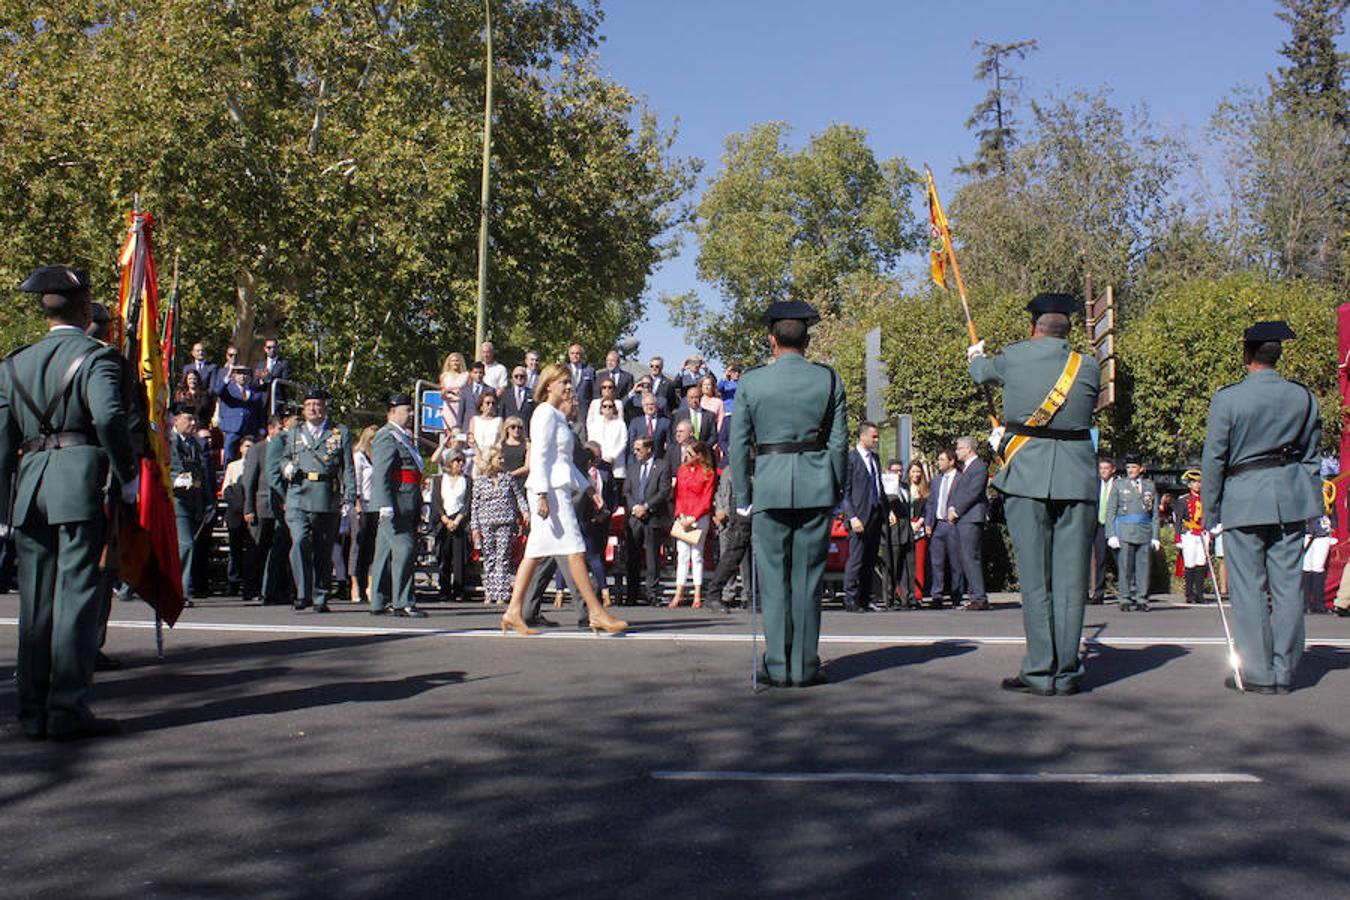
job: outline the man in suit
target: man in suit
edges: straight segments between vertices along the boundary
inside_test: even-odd
[[[584,348],[578,343],[573,343],[568,347],[567,354],[568,359],[567,367],[577,399],[578,408],[583,418],[589,409],[590,403],[597,395],[598,388],[595,369],[584,361]]]
[[[1306,520],[1323,512],[1318,447],[1322,433],[1318,401],[1305,386],[1283,379],[1276,370],[1284,342],[1296,336],[1282,320],[1256,323],[1244,332],[1244,380],[1218,390],[1211,399],[1202,462],[1202,508],[1210,534],[1223,534],[1233,615],[1233,635],[1241,665],[1242,686],[1230,676],[1226,686],[1260,694],[1287,693],[1304,646],[1303,602],[1300,591],[1303,531]]]
[[[194,412],[190,404],[177,404],[172,408],[173,426],[169,444],[169,458],[182,580],[183,598],[191,606],[191,577],[196,564],[198,536],[205,523],[214,516],[214,493],[205,454],[194,437],[196,422]]]
[[[846,398],[842,380],[832,368],[805,360],[809,326],[820,320],[818,314],[804,301],[776,302],[766,312],[773,363],[743,373],[732,424],[731,461],[735,493],[752,517],[752,539],[766,644],[764,666],[769,684],[806,686],[824,680],[820,674],[819,643],[820,601],[833,511],[844,493],[847,464]]]
[[[191,352],[191,361],[182,369],[184,377],[189,370],[195,372],[198,376],[203,391],[210,392],[212,387],[216,382],[218,366],[208,360],[205,345],[201,342],[197,342],[192,345]]]
[[[1109,457],[1103,456],[1098,459],[1098,479],[1097,524],[1093,532],[1090,578],[1091,591],[1087,602],[1091,605],[1100,605],[1104,603],[1107,565],[1112,556],[1108,552],[1106,527],[1107,509],[1116,479],[1116,468],[1115,461]]]
[[[883,611],[889,605],[880,601],[873,607],[872,589],[884,516],[884,508],[879,459],[875,451],[880,432],[874,423],[865,421],[860,425],[857,444],[848,454],[847,484],[843,498],[843,511],[849,532],[848,555],[844,578],[844,608],[846,612],[861,613],[870,608]]]
[[[959,536],[950,516],[956,481],[960,474],[954,451],[945,447],[936,457],[937,474],[931,487],[925,511],[925,527],[930,536],[929,557],[931,563],[932,583],[929,593],[932,608],[941,608],[945,600],[956,606],[962,593],[963,585]]]
[[[666,412],[674,411],[679,405],[680,394],[678,380],[672,378],[664,372],[664,362],[661,356],[653,356],[649,362],[649,368],[650,390],[664,403]]]
[[[625,530],[626,586],[628,604],[633,605],[644,600],[654,606],[661,606],[659,582],[660,566],[660,548],[671,526],[673,482],[671,472],[664,460],[655,455],[653,439],[644,432],[633,439],[632,454],[623,488],[623,502],[628,512]],[[645,562],[645,598],[637,594],[639,559]]]
[[[597,441],[588,441],[584,446],[586,451],[584,463],[578,467],[587,477],[591,487],[577,499],[576,510],[583,534],[587,566],[606,606],[610,605],[611,599],[605,562],[605,555],[613,512],[621,502],[618,483],[614,477],[612,467],[602,459],[602,448]],[[582,626],[588,627],[589,616],[579,596],[575,595]]]
[[[236,366],[216,393],[219,399],[219,413],[220,427],[224,436],[223,457],[222,463],[227,466],[237,455],[240,442],[246,437],[256,436],[264,415],[264,395],[250,386],[247,368]]]
[[[617,350],[609,350],[606,355],[605,368],[596,375],[600,378],[608,378],[615,383],[617,399],[622,402],[633,390],[635,381],[633,375],[623,369],[620,363],[620,355]]]
[[[650,376],[644,376],[635,383],[633,390],[624,401],[623,405],[625,420],[631,422],[643,413],[643,406],[647,395],[654,398],[659,415],[668,416],[670,411],[666,404],[664,397],[656,394],[652,390],[652,382]]]
[[[716,418],[713,413],[703,409],[701,405],[702,393],[700,386],[694,383],[685,392],[685,405],[678,410],[672,420],[673,425],[677,426],[683,421],[690,423],[690,440],[711,443],[716,441]]]
[[[484,366],[481,361],[473,363],[469,370],[470,378],[461,391],[458,403],[453,410],[454,424],[467,433],[470,420],[478,413],[483,395],[496,396],[496,391],[484,382]],[[447,426],[453,423],[447,422]]]
[[[1098,490],[1090,427],[1099,389],[1100,371],[1095,359],[1072,350],[1067,340],[1077,301],[1068,294],[1040,294],[1027,305],[1032,318],[1030,339],[1011,344],[999,356],[985,357],[982,341],[968,349],[970,375],[976,383],[1003,385],[1003,425],[989,440],[1005,461],[992,484],[1005,495],[1004,508],[1022,590],[1026,650],[1019,675],[1003,679],[1002,689],[1045,696],[1077,694],[1084,669],[1079,654],[1087,588],[1087,566]]]
[[[982,611],[990,609],[985,588],[982,567],[982,548],[984,528],[988,518],[988,467],[978,455],[978,443],[974,437],[964,436],[957,439],[955,447],[960,473],[956,480],[948,511],[948,520],[955,526],[960,565],[967,597],[961,608],[970,611]]]
[[[221,388],[228,380],[234,368],[240,364],[238,348],[233,345],[228,345],[225,350],[224,361],[221,365],[215,367],[212,380],[203,384],[203,388],[209,393],[218,394]],[[209,427],[210,422],[200,422],[202,426]]]
[[[1126,456],[1126,477],[1118,481],[1111,492],[1107,510],[1108,546],[1118,554],[1120,611],[1149,611],[1147,598],[1150,569],[1150,552],[1160,550],[1156,489],[1152,480],[1144,477],[1144,466],[1138,453]]]
[[[266,338],[263,344],[264,357],[255,368],[253,375],[253,386],[262,395],[265,403],[269,397],[274,381],[289,381],[292,375],[290,362],[279,356],[278,344],[275,338]],[[279,403],[285,400],[284,386],[278,386],[276,398]]]
[[[258,585],[258,597],[263,605],[268,605],[276,595],[276,582],[268,577],[269,569],[276,566],[271,558],[276,526],[275,515],[272,504],[272,488],[265,474],[269,442],[282,430],[282,418],[272,415],[267,424],[265,439],[257,442],[245,453],[243,471],[239,484],[242,497],[243,519],[252,539],[248,558],[244,564]]]
[[[413,405],[411,396],[397,392],[388,398],[387,422],[377,433],[372,443],[371,506],[378,511],[378,528],[371,570],[370,614],[383,616],[387,611],[396,616],[422,618],[428,614],[415,607],[414,580],[417,523],[421,507],[421,487],[424,462],[407,427],[412,423]]]
[[[116,722],[95,717],[85,702],[96,660],[101,618],[99,558],[105,546],[105,485],[111,470],[114,488],[129,502],[137,488],[131,429],[122,387],[122,370],[115,351],[84,333],[89,324],[90,297],[88,275],[62,265],[37,268],[19,290],[38,295],[50,329],[38,342],[14,352],[0,367],[0,539],[15,539],[19,593],[18,649],[15,676],[20,727],[29,739],[69,740],[110,735],[120,730]]]
[[[740,510],[734,490],[734,482],[728,465],[720,473],[714,498],[713,522],[719,529],[718,560],[713,574],[706,587],[707,605],[715,611],[729,613],[730,605],[724,601],[724,590],[739,573],[743,592],[748,593],[750,583],[751,517]]]
[[[329,613],[328,601],[331,591],[332,551],[339,523],[355,501],[355,481],[350,434],[346,427],[332,422],[328,419],[326,391],[316,387],[307,391],[304,398],[303,421],[284,432],[280,468],[274,485],[285,493],[285,517],[291,540],[291,566],[296,592],[294,607],[298,612],[312,605],[316,613]]]
[[[659,459],[664,459],[670,436],[670,421],[658,411],[655,395],[648,394],[643,396],[642,415],[629,422],[629,445],[631,449],[640,437],[649,438],[652,442],[654,455]]]
[[[909,492],[909,486],[904,483],[904,464],[898,459],[892,458],[887,465],[887,472],[883,477],[884,503],[886,508],[882,528],[880,555],[884,577],[885,600],[888,608],[905,609],[918,607],[915,597],[915,574],[911,559],[911,550],[914,539]]]
[[[534,350],[529,350],[525,353],[524,360],[524,366],[526,370],[526,386],[533,395],[541,372],[540,363],[540,356],[538,352]]]
[[[533,395],[527,386],[528,373],[524,366],[518,366],[512,371],[510,384],[500,395],[500,412],[503,417],[517,416],[522,419],[526,436],[528,436],[530,421],[536,405]]]

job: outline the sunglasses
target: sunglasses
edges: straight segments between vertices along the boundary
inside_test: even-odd
[[[516,374],[511,377],[516,380],[525,380],[527,375],[523,374]]]
[[[607,403],[601,405],[601,409],[616,409],[614,404]]]

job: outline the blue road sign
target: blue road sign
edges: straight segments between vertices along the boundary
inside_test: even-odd
[[[428,431],[446,431],[443,416],[443,399],[440,391],[428,390],[421,395],[421,429]]]

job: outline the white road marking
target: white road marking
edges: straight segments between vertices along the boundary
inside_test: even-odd
[[[397,627],[385,626],[233,623],[181,620],[169,633],[194,631],[300,635],[357,636],[413,635],[464,638],[487,638],[510,639],[520,637],[494,628],[441,628],[422,626]],[[537,638],[552,640],[599,640],[603,639],[671,642],[744,643],[751,640],[749,632],[643,631],[641,623],[635,623],[633,631],[621,636],[597,636],[568,627],[541,630]],[[1024,645],[1023,636],[942,634],[921,635],[847,634],[827,634],[820,637],[821,644],[852,645],[858,644],[906,646],[947,643],[985,645]],[[1088,646],[1139,647],[1163,645],[1202,647],[1226,645],[1222,636],[1117,636],[1084,640]],[[1304,645],[1350,649],[1350,637],[1309,637]],[[111,620],[110,628],[154,629],[152,620]],[[17,618],[0,618],[0,626],[17,626]]]
[[[1243,773],[1002,773],[994,772],[946,773],[826,772],[671,771],[658,770],[650,773],[652,779],[674,781],[729,782],[844,783],[956,784],[960,783],[1029,784],[1259,784],[1263,781],[1259,776]]]

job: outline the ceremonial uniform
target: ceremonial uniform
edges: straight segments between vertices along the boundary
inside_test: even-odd
[[[1004,688],[1045,695],[1075,693],[1084,672],[1079,649],[1086,596],[1090,544],[1096,517],[1098,477],[1089,431],[1099,389],[1099,367],[1094,359],[1080,354],[1075,359],[1065,338],[1042,336],[1009,345],[998,357],[977,355],[969,361],[969,372],[976,383],[1003,385],[1003,419],[1008,430],[998,449],[1006,462],[993,479],[993,486],[1004,494],[1005,518],[1014,549],[1022,595],[1026,649],[1019,677],[1004,680]],[[1027,306],[1033,317],[1053,313],[1068,316],[1076,304],[1068,295],[1041,294]]]
[[[110,468],[118,485],[129,484],[135,476],[130,425],[120,384],[121,370],[116,353],[72,325],[57,325],[35,344],[17,351],[0,366],[0,524],[14,531],[20,601],[16,675],[18,714],[24,733],[35,739],[80,737],[106,733],[116,728],[93,717],[85,701],[94,668],[100,627],[99,558],[105,543],[104,487]],[[87,275],[62,267],[37,269],[20,290],[59,298],[88,291]]]
[[[740,381],[731,429],[731,466],[735,495],[751,509],[751,536],[766,643],[764,666],[771,683],[805,685],[818,680],[820,604],[832,513],[843,497],[848,449],[844,385],[832,368],[808,361],[799,352],[782,352],[770,364],[745,371]],[[807,303],[775,303],[766,315],[770,322],[787,319],[812,323],[819,318]]]
[[[295,608],[302,609],[312,604],[317,612],[326,612],[331,586],[333,548],[343,504],[350,506],[355,501],[355,477],[349,429],[326,418],[317,428],[305,420],[283,433],[278,489],[285,491],[285,521],[290,533],[291,549],[290,563],[296,589]],[[316,399],[311,392],[306,399]]]
[[[379,520],[371,574],[371,614],[379,614],[389,605],[399,615],[415,615],[414,579],[417,525],[421,504],[421,486],[424,463],[413,442],[412,436],[396,424],[390,422],[381,427],[372,442],[371,507],[379,512]],[[404,400],[411,406],[411,398],[398,394],[390,400]]]
[[[169,460],[182,580],[183,597],[186,601],[190,596],[191,575],[196,563],[196,548],[198,531],[214,512],[214,495],[209,478],[206,460],[199,444],[193,437],[180,434],[175,429],[169,442]]]
[[[1318,447],[1321,429],[1317,400],[1305,386],[1284,380],[1270,364],[1260,365],[1252,357],[1245,380],[1218,390],[1211,400],[1202,463],[1202,494],[1206,525],[1212,529],[1222,524],[1233,613],[1233,633],[1246,689],[1264,693],[1288,689],[1304,645],[1303,599],[1300,594],[1302,545],[1306,520],[1323,513]],[[1258,323],[1243,334],[1250,353],[1295,335],[1284,322]]]
[[[1118,478],[1109,494],[1107,514],[1107,528],[1108,540],[1117,545],[1120,598],[1121,610],[1138,609],[1147,612],[1148,606],[1147,598],[1153,545],[1159,540],[1159,523],[1156,513],[1156,487],[1151,479],[1141,477],[1136,479]]]
[[[1179,558],[1183,571],[1185,599],[1188,604],[1198,604],[1203,602],[1208,569],[1206,558],[1204,518],[1202,496],[1193,490],[1177,499],[1173,506],[1173,522]],[[1199,473],[1191,470],[1182,476],[1186,482],[1199,481]]]

